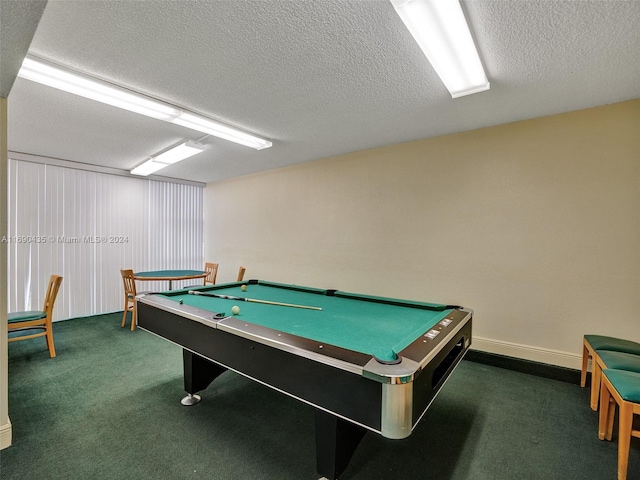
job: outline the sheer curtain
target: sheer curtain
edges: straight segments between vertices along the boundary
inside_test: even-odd
[[[8,237],[2,240],[8,242],[8,311],[41,309],[49,276],[54,273],[64,276],[54,312],[55,320],[123,310],[123,292],[119,268],[130,268],[135,271],[173,269],[202,269],[204,264],[203,253],[203,186],[164,182],[32,162],[9,159],[8,198]],[[149,288],[159,289],[168,287],[160,282]]]

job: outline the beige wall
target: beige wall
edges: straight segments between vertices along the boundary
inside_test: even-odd
[[[247,277],[468,306],[475,310],[475,348],[577,368],[583,333],[611,334],[640,341],[640,313],[637,309],[640,286],[640,99],[618,104],[360,152],[208,185],[205,192],[205,259],[221,263],[219,281],[233,280],[238,264],[247,265]]]

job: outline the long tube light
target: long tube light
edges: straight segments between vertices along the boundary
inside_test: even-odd
[[[273,144],[270,141],[244,133],[220,123],[195,114],[184,112],[179,116],[171,121],[173,123],[205,133],[237,143],[260,150],[271,146]]]
[[[464,16],[459,0],[390,0],[396,11],[451,94],[453,98],[488,90],[490,87],[472,37]]]
[[[195,155],[203,151],[205,146],[192,141],[186,141],[172,148],[149,159],[140,165],[131,170],[131,174],[145,176],[149,175],[167,166]]]
[[[32,81],[120,108],[161,120],[170,121],[180,114],[180,110],[112,85],[98,81],[82,74],[70,72],[28,56],[24,60],[18,76]]]
[[[42,84],[103,103],[161,120],[179,125],[260,150],[272,146],[272,142],[263,138],[253,135],[223,124],[206,117],[126,89],[121,87],[60,66],[29,55],[24,60],[17,76]]]

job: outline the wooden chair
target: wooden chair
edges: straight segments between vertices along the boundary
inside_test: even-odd
[[[602,361],[598,362],[599,356],[597,351],[602,350],[625,353],[629,354],[640,355],[640,343],[608,336],[594,335],[584,335],[583,342],[583,352],[581,374],[581,387],[585,387],[588,368],[588,360],[592,359],[592,374],[590,402],[593,410],[597,410],[600,382],[598,365],[602,365]],[[598,375],[597,379],[594,377]]]
[[[630,445],[631,437],[640,438],[640,430],[633,428],[634,415],[640,415],[640,373],[611,369],[605,369],[602,373],[602,381],[600,399],[599,429],[598,434],[600,440],[611,440],[616,406],[619,407],[618,462],[618,480],[627,480]]]
[[[135,330],[137,319],[137,310],[135,296],[136,298],[136,288],[133,269],[120,269],[124,287],[124,309],[121,327],[125,327],[127,313],[131,311],[131,331]]]
[[[243,266],[242,265],[239,269],[237,280],[238,281],[242,281],[244,277],[246,270],[247,269]]]
[[[206,262],[205,265],[205,271],[207,275],[204,279],[204,285],[211,284],[215,284],[219,265],[218,263],[214,263]]]
[[[63,277],[56,275],[51,275],[42,311],[28,311],[8,313],[8,332],[26,331],[33,330],[42,330],[41,332],[24,335],[9,337],[8,342],[24,340],[45,336],[51,359],[56,357],[53,335],[52,320],[53,310],[58,291],[60,287]]]

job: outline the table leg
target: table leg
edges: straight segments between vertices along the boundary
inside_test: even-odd
[[[366,432],[366,429],[317,408],[315,415],[317,470],[318,474],[330,480],[335,480],[346,468],[356,448]]]
[[[195,393],[206,389],[211,382],[221,374],[225,372],[227,369],[204,358],[188,350],[183,349],[184,388],[189,395],[183,399],[183,405],[192,405],[199,402],[200,398]]]

